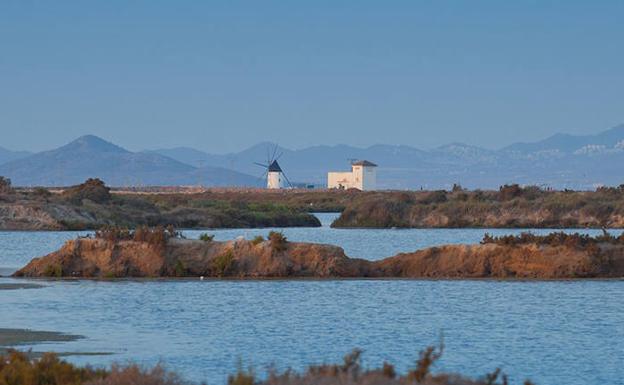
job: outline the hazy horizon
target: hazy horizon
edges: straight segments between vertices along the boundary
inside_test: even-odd
[[[290,150],[296,151],[317,146],[327,146],[331,147],[342,146],[348,146],[356,148],[365,149],[376,145],[399,146],[407,146],[421,150],[428,151],[445,145],[462,144],[479,147],[489,150],[495,151],[516,143],[528,143],[533,141],[520,141],[507,143],[495,148],[491,148],[455,141],[448,142],[437,146],[429,147],[421,147],[397,143],[375,143],[368,145],[356,145],[348,143],[321,143],[308,146],[298,147],[288,146],[278,142],[267,140],[254,143],[250,145],[224,152],[205,150],[199,147],[191,145],[177,145],[171,142],[170,146],[149,148],[131,148],[123,143],[112,140],[104,135],[99,135],[92,133],[86,133],[70,139],[66,142],[56,146],[39,150],[31,150],[27,148],[19,148],[17,149],[6,147],[0,144],[0,148],[12,151],[23,151],[35,153],[52,150],[63,146],[85,136],[95,136],[103,140],[123,148],[132,152],[136,152],[173,149],[180,148],[188,148],[215,155],[226,155],[230,153],[237,153],[262,144],[269,143]],[[624,124],[601,130],[580,135],[591,135],[598,134],[607,130],[624,125]],[[544,140],[553,135],[558,134],[570,134],[565,132],[557,132],[542,138],[538,138],[536,141]]]
[[[129,3],[117,0],[104,3],[64,2],[1,2],[0,7],[0,85],[0,146],[13,150],[42,151],[60,146],[84,134],[94,134],[133,151],[184,146],[212,153],[229,153],[267,140],[294,149],[316,145],[345,143],[363,148],[377,143],[400,144],[427,149],[456,141],[495,150],[511,143],[538,141],[558,132],[579,135],[595,133],[623,123],[622,101],[624,54],[619,48],[624,38],[620,15],[624,14],[623,2],[556,1],[531,3],[478,1],[462,3],[331,1],[292,4],[279,2],[197,2],[186,0],[173,3],[142,1]]]

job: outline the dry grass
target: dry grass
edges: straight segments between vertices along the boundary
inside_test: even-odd
[[[123,366],[114,365],[108,373],[103,377],[88,381],[84,385],[184,385],[189,383],[181,379],[181,377],[174,372],[166,371],[162,365],[157,365],[150,369],[143,368],[137,365]]]
[[[543,190],[534,186],[522,187],[516,184],[501,186],[498,191],[468,191],[458,188],[453,191],[383,192],[368,192],[355,196],[346,206],[340,217],[333,223],[333,227],[366,227],[377,228],[400,227],[444,227],[449,228],[482,227],[519,228],[525,227],[556,228],[574,227],[579,228],[624,227],[624,187],[610,188],[602,188],[592,192],[559,191]]]

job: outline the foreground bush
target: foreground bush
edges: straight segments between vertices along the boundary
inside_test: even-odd
[[[46,353],[39,359],[31,359],[24,353],[13,351],[5,355],[0,355],[0,385],[78,385],[83,384],[103,378],[107,373],[103,370],[96,370],[88,367],[84,368],[80,368],[61,360],[54,353]]]
[[[300,373],[290,369],[280,373],[272,369],[265,378],[258,378],[252,369],[244,370],[241,365],[236,373],[228,377],[228,385],[450,385],[508,385],[507,377],[498,369],[476,380],[455,374],[435,374],[430,371],[432,367],[442,354],[443,346],[439,348],[429,347],[421,352],[413,367],[404,375],[398,375],[391,364],[384,362],[382,368],[368,369],[361,368],[361,350],[355,350],[346,356],[341,364],[312,365]],[[165,369],[160,365],[147,369],[134,364],[126,366],[113,365],[110,370],[94,369],[89,367],[81,368],[61,360],[54,353],[46,353],[39,359],[30,358],[24,353],[12,351],[7,355],[0,355],[0,385],[183,385],[188,383],[175,373]],[[525,381],[524,385],[532,385],[530,381]]]

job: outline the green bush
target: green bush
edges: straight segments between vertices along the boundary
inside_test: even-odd
[[[220,277],[224,277],[229,275],[233,272],[235,263],[233,254],[231,249],[223,254],[216,257],[212,262],[213,271],[215,276]]]
[[[44,271],[44,276],[52,278],[60,278],[63,276],[62,265],[58,264],[47,265]]]
[[[184,264],[181,260],[178,259],[176,262],[174,269],[175,269],[175,276],[178,277],[182,277],[186,276],[187,272],[187,270]]]
[[[205,233],[201,233],[199,237],[199,240],[206,242],[211,242],[213,241],[215,236]]]

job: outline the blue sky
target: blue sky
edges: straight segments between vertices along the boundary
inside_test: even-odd
[[[56,147],[82,134],[95,134],[134,150],[162,147],[187,146],[214,152],[234,151],[267,139],[288,147],[343,143],[364,146],[376,143],[405,144],[427,148],[451,142],[462,142],[495,148],[514,142],[540,139],[557,132],[580,134],[597,132],[624,122],[624,22],[624,1],[292,1],[86,1],[54,1],[2,0],[0,8],[0,146],[15,149],[41,150]]]

